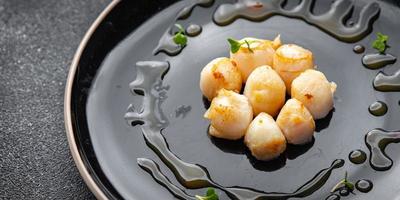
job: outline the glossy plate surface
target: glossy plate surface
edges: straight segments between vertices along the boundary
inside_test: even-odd
[[[394,27],[400,27],[400,9],[394,1],[378,1],[382,12],[373,25],[373,32],[357,43],[348,43],[342,42],[316,27],[301,20],[282,16],[273,16],[261,22],[251,22],[241,18],[226,26],[216,25],[211,18],[220,4],[234,1],[217,1],[210,7],[195,7],[188,18],[178,22],[185,26],[191,23],[202,25],[201,35],[189,38],[188,44],[178,56],[171,56],[161,53],[154,56],[153,52],[162,36],[175,21],[176,14],[191,1],[174,2],[170,1],[144,0],[146,1],[124,1],[116,3],[91,36],[80,57],[78,65],[73,66],[77,72],[68,77],[72,83],[70,105],[70,118],[66,119],[72,126],[74,141],[83,160],[83,165],[90,173],[99,189],[110,199],[174,199],[172,195],[137,164],[137,158],[148,158],[159,164],[162,172],[176,185],[182,188],[171,171],[153,151],[146,145],[140,126],[130,126],[124,117],[130,104],[136,109],[141,110],[143,96],[132,93],[129,84],[136,79],[137,71],[136,63],[140,61],[168,61],[171,67],[162,81],[167,96],[160,106],[168,124],[162,132],[172,152],[185,161],[206,167],[212,179],[223,186],[240,186],[268,192],[292,192],[308,181],[321,170],[330,166],[335,159],[344,159],[347,163],[341,168],[334,171],[324,186],[306,199],[325,199],[329,194],[330,189],[348,172],[351,180],[367,179],[373,181],[374,186],[371,192],[365,194],[357,191],[355,195],[350,194],[349,199],[393,199],[400,198],[399,191],[400,156],[395,152],[400,152],[400,145],[389,145],[385,152],[395,161],[393,167],[387,171],[374,171],[368,162],[358,165],[352,164],[348,158],[350,152],[357,149],[369,152],[364,140],[366,133],[373,129],[400,130],[400,93],[396,92],[385,93],[374,90],[372,83],[379,70],[366,69],[361,62],[362,54],[353,53],[354,44],[363,44],[366,48],[366,53],[375,52],[370,46],[378,31],[390,36],[390,47],[387,52],[395,56],[400,55],[400,29]],[[284,43],[296,43],[313,51],[319,70],[325,73],[328,79],[337,83],[338,89],[335,98],[335,111],[327,118],[318,122],[314,143],[301,147],[291,147],[280,159],[268,163],[256,161],[249,153],[241,142],[228,142],[212,138],[207,135],[208,121],[202,118],[206,108],[198,85],[200,70],[215,57],[229,56],[228,37],[240,38],[248,36],[270,39],[274,38],[277,34],[281,34]],[[377,100],[384,102],[388,105],[388,113],[380,118],[369,114],[368,107]],[[331,5],[331,1],[316,0],[314,7],[314,14],[326,13]],[[361,7],[372,1],[360,0],[355,3],[353,20],[357,21]],[[381,69],[389,75],[399,69],[399,65],[396,63]],[[204,194],[204,189],[184,190],[191,194]],[[179,108],[190,108],[185,115],[179,114]],[[219,191],[221,199],[229,199],[223,192]],[[294,0],[288,7],[295,6]]]

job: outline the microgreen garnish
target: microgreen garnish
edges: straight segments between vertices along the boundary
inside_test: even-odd
[[[195,196],[197,200],[219,200],[219,198],[217,194],[214,189],[215,188],[208,188],[206,194],[206,196],[201,196],[197,195]]]
[[[229,41],[231,48],[231,52],[233,53],[237,53],[235,52],[239,51],[241,44],[241,43],[236,40],[232,39],[233,38],[228,38],[228,43]]]
[[[245,42],[250,52],[253,53],[253,49],[252,51],[250,44],[246,39]]]
[[[253,42],[251,41],[245,40],[242,42],[239,41],[232,38],[229,38],[227,39],[231,47],[231,52],[234,53],[238,52],[240,48],[243,44],[246,44],[249,51],[253,53],[253,49],[252,51],[250,44]]]
[[[387,47],[388,47],[387,44],[389,37],[388,35],[385,35],[379,32],[377,34],[377,38],[373,41],[372,46],[374,48],[380,52],[380,53],[384,53]]]
[[[178,24],[176,24],[174,25],[178,28],[178,32],[174,35],[173,39],[175,43],[179,45],[184,46],[187,44],[187,38],[185,34],[185,31],[182,25]]]
[[[348,180],[348,175],[346,170],[345,175],[345,177],[332,188],[331,193],[332,193],[338,190],[339,188],[344,187],[345,187],[351,191],[355,190],[354,189],[354,184],[352,183]]]

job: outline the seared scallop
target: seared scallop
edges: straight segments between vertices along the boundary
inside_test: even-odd
[[[262,66],[255,69],[251,74],[248,79],[244,90],[244,94],[249,100],[253,108],[254,115],[257,115],[262,112],[265,112],[274,117],[277,115],[284,104],[285,100],[286,91],[284,83],[280,77],[271,67],[267,66]]]
[[[253,156],[259,160],[267,161],[275,158],[285,151],[286,147],[286,141],[285,137],[280,129],[274,120],[271,116],[265,113],[260,113],[251,123],[249,127],[245,136],[245,143],[250,150]]]
[[[273,41],[265,40],[253,38],[245,38],[239,41],[242,44],[239,50],[235,53],[231,53],[231,60],[236,63],[238,68],[242,75],[243,81],[246,81],[248,77],[252,72],[256,68],[263,65],[267,65],[272,66],[273,62],[273,57],[275,53],[275,49],[281,45],[280,36],[279,36]]]
[[[236,140],[242,138],[245,134],[247,129],[253,118],[253,114],[251,106],[247,98],[244,96],[234,92],[222,89],[218,92],[217,98],[216,96],[212,101],[210,107],[205,114],[204,117],[211,121],[210,129],[209,130],[209,134],[215,137],[232,140]]]
[[[291,94],[293,98],[297,99],[304,104],[312,115],[315,120],[320,119],[326,117],[333,108],[334,104],[333,94],[336,90],[336,84],[328,81],[324,74],[318,71],[314,70],[307,70],[304,72],[292,82]]]
[[[308,69],[314,69],[314,65],[313,56],[312,52],[297,45],[291,44],[286,44],[288,45],[283,45],[277,49],[273,59],[273,66],[285,83],[288,93],[290,93],[291,82],[303,72]]]
[[[305,106],[299,101],[295,99],[289,99],[286,103],[280,112],[278,116],[276,121],[286,138],[288,143],[298,145],[304,144],[309,142],[312,140],[315,128],[315,124],[314,120],[312,116]]]
[[[235,65],[231,62],[229,58],[216,58],[204,67],[201,73],[200,78],[200,88],[204,96],[210,101],[216,96],[218,91],[223,88],[229,90],[237,92],[241,91],[242,84],[242,80],[241,75],[239,71]]]

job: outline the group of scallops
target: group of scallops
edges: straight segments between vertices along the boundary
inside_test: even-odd
[[[203,116],[210,121],[209,134],[215,137],[230,140],[237,140],[243,138],[246,145],[250,150],[253,156],[259,160],[268,161],[277,157],[285,151],[287,144],[301,145],[311,141],[315,130],[315,120],[326,117],[333,108],[334,104],[333,96],[337,86],[334,82],[329,82],[324,74],[316,70],[312,52],[295,44],[282,44],[279,35],[273,41],[253,38],[245,38],[241,40],[242,44],[237,52],[230,54],[230,58],[216,58],[204,67],[201,73],[200,82],[200,88],[203,94],[211,103],[209,108]],[[286,94],[292,98],[286,101]],[[242,94],[243,84],[244,89]]]

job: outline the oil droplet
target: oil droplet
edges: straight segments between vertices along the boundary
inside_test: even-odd
[[[382,116],[386,114],[388,110],[388,109],[387,105],[383,102],[379,101],[377,101],[373,103],[369,106],[369,111],[372,115],[377,116]]]
[[[396,74],[390,75],[386,75],[385,73],[381,72],[379,72],[377,76],[375,78],[373,84],[374,88],[378,91],[385,92],[395,92],[400,91],[400,70],[395,73]]]
[[[359,45],[355,45],[353,48],[353,51],[358,54],[364,53],[365,49],[366,48],[362,45],[358,44]]]
[[[361,192],[366,193],[367,193],[372,190],[373,187],[373,183],[371,181],[363,179],[362,179],[358,181],[357,181],[355,185],[356,189]]]
[[[361,150],[355,150],[351,152],[350,152],[349,156],[349,160],[353,163],[356,164],[360,164],[364,163],[367,157],[365,152]]]
[[[397,59],[396,57],[390,54],[385,54],[375,53],[373,54],[368,54],[364,55],[362,59],[362,63],[366,68],[371,69],[379,69],[386,66],[387,65],[395,63]]]
[[[190,24],[186,29],[186,34],[189,36],[193,37],[199,35],[202,31],[202,27],[200,25],[194,24]]]
[[[339,191],[340,196],[345,197],[343,196],[348,196],[350,194],[350,190],[348,188],[344,187]]]
[[[336,194],[332,194],[328,196],[325,200],[340,200],[340,196]]]
[[[400,141],[400,131],[388,131],[381,129],[374,129],[366,134],[365,138],[365,142],[367,146],[370,151],[370,155],[369,160],[371,167],[376,170],[381,171],[389,170],[392,166],[393,164],[393,160],[385,154],[385,149],[388,144],[395,143],[399,143]]]

